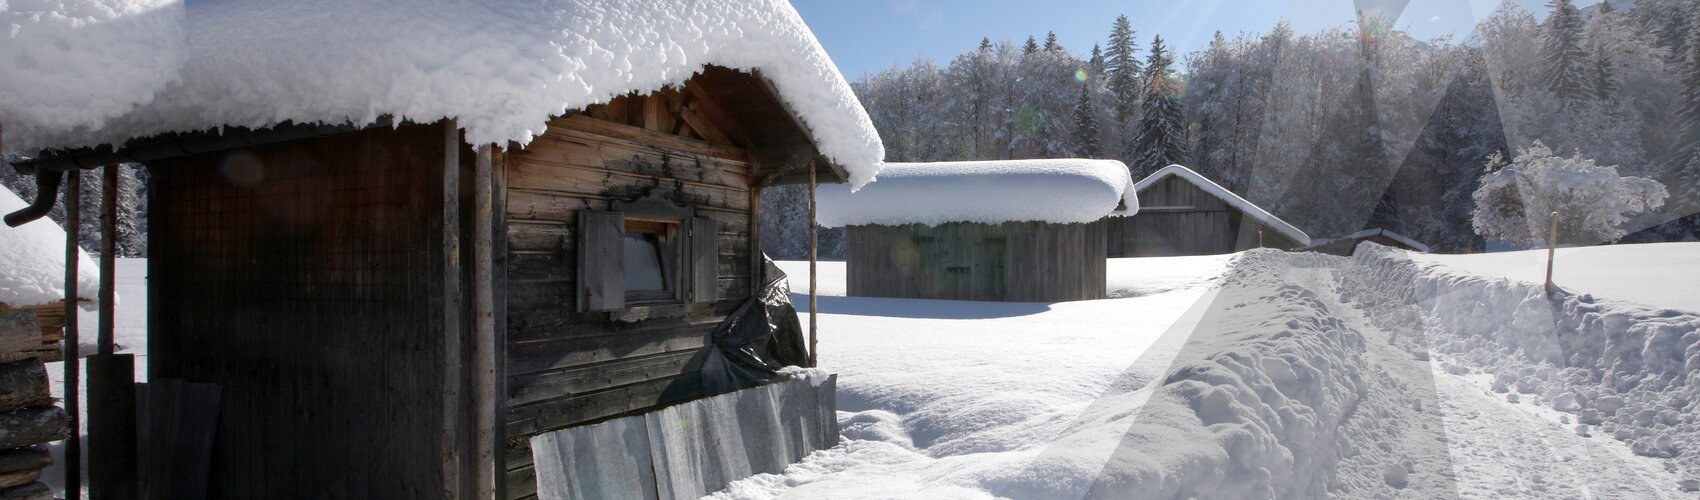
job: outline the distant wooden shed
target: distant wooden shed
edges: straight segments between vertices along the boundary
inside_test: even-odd
[[[822,224],[846,226],[846,291],[850,296],[985,301],[1046,302],[1098,299],[1106,297],[1105,219],[1120,202],[1138,208],[1123,164],[1106,160],[1029,160],[1005,162],[888,163],[880,178],[856,194],[840,188],[822,195]]]
[[[1349,256],[1353,254],[1360,243],[1367,241],[1391,247],[1424,253],[1430,252],[1428,246],[1400,233],[1379,228],[1370,228],[1335,238],[1313,240],[1311,244],[1298,250],[1305,251],[1311,251],[1343,256]]]
[[[1144,257],[1223,254],[1258,248],[1294,249],[1310,244],[1310,238],[1301,230],[1184,166],[1170,165],[1137,182],[1134,186],[1142,205],[1136,215],[1111,219],[1107,226],[1108,257]]]

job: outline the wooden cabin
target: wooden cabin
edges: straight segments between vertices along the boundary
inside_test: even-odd
[[[1303,251],[1311,251],[1343,256],[1352,256],[1360,243],[1367,241],[1385,246],[1423,253],[1429,252],[1428,246],[1402,234],[1392,231],[1379,228],[1369,228],[1336,238],[1320,239],[1313,240],[1309,245],[1298,250]]]
[[[1047,302],[1099,299],[1106,297],[1106,217],[1120,204],[1139,208],[1133,197],[1125,166],[1116,161],[1067,159],[969,162],[888,163],[878,179],[854,194],[843,188],[828,189],[821,197],[821,224],[846,227],[845,249],[847,292],[850,296],[984,301]]]
[[[39,157],[19,169],[44,173],[98,163],[114,155],[144,162],[149,171],[149,379],[216,384],[223,392],[213,421],[176,423],[214,429],[204,477],[209,498],[427,498],[479,496],[479,467],[496,468],[495,496],[529,499],[537,488],[528,438],[546,432],[649,411],[706,396],[699,373],[712,330],[760,286],[753,277],[762,260],[754,231],[761,188],[808,179],[810,168],[821,182],[844,182],[847,172],[821,155],[809,131],[760,73],[709,66],[682,84],[643,94],[629,94],[559,116],[530,145],[508,144],[505,151],[468,144],[454,120],[366,126],[289,126],[139,139],[116,151],[88,150]],[[480,318],[493,323],[488,338]]]
[[[1137,215],[1111,219],[1107,229],[1108,257],[1145,257],[1224,254],[1259,248],[1294,249],[1310,244],[1309,236],[1299,229],[1184,166],[1172,165],[1161,169],[1135,184],[1141,204]]]

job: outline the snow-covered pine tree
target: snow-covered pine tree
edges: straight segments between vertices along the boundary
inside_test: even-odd
[[[1552,10],[1542,28],[1542,60],[1544,65],[1542,74],[1547,90],[1559,97],[1562,103],[1567,106],[1577,103],[1589,96],[1588,59],[1587,51],[1583,46],[1583,25],[1579,11],[1570,0],[1550,0],[1549,6]]]
[[[1086,158],[1102,158],[1102,149],[1099,142],[1099,131],[1094,110],[1091,104],[1091,79],[1081,83],[1081,91],[1074,110],[1071,143],[1074,155]]]
[[[993,46],[988,37],[983,37],[981,42],[977,50],[984,51],[990,51]]]
[[[1105,69],[1108,91],[1111,97],[1117,123],[1125,123],[1137,110],[1139,105],[1141,69],[1134,40],[1134,32],[1127,17],[1123,15],[1115,19],[1106,50]]]
[[[1105,67],[1105,60],[1099,44],[1094,44],[1088,62],[1088,69],[1091,78],[1097,78],[1104,73]]]
[[[1037,53],[1040,48],[1036,41],[1035,37],[1029,35],[1029,37],[1023,46],[1023,55],[1029,56]]]
[[[1173,61],[1159,36],[1155,36],[1151,45],[1142,82],[1144,97],[1142,101],[1139,123],[1135,130],[1137,134],[1124,158],[1137,179],[1170,164],[1186,164],[1186,147],[1185,132],[1179,96],[1178,82],[1172,78],[1171,67]]]
[[[1045,40],[1043,48],[1046,52],[1059,52],[1063,50],[1062,46],[1058,42],[1057,37],[1054,31],[1049,31]]]

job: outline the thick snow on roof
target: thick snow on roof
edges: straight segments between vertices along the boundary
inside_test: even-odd
[[[65,274],[64,261],[66,235],[62,228],[50,219],[43,218],[15,228],[0,225],[0,303],[13,307],[23,307],[47,304],[63,299]],[[79,249],[78,296],[95,299],[98,292],[98,268],[85,252]],[[0,213],[10,213],[25,207],[26,203],[10,190],[0,186]]]
[[[0,101],[20,101],[25,109],[48,109],[77,95],[49,84],[159,86],[159,78],[127,83],[125,71],[104,72],[103,62],[160,52],[152,56],[169,63],[173,37],[187,33],[175,79],[128,113],[119,104],[88,109],[86,131],[32,115],[4,116],[6,147],[19,151],[118,143],[137,137],[226,126],[265,127],[285,122],[370,123],[384,115],[420,123],[455,117],[471,144],[526,143],[545,129],[548,118],[632,92],[647,92],[684,81],[708,64],[762,72],[815,137],[819,151],[846,169],[855,187],[872,180],[883,158],[883,146],[864,109],[808,27],[785,0],[572,0],[467,2],[454,0],[225,0],[189,5],[178,30],[156,29],[132,35],[140,48],[90,42],[78,46],[79,57],[64,62],[66,81],[42,80],[19,86],[13,74],[0,81]],[[51,51],[11,48],[9,39],[0,61],[45,56]],[[39,37],[76,38],[76,26],[43,25]],[[114,13],[114,26],[147,13]],[[124,4],[119,0],[90,0],[82,3]],[[48,14],[71,7],[53,4]]]
[[[1293,239],[1301,246],[1310,244],[1311,240],[1306,233],[1250,202],[1197,173],[1181,165],[1169,165],[1135,183],[1135,191],[1143,190],[1167,177],[1173,176],[1178,177],[1221,199],[1267,226]]]
[[[824,226],[925,224],[934,225],[951,222],[999,223],[1013,221],[1043,221],[1057,223],[1082,223],[1096,221],[1112,213],[1122,201],[1135,213],[1138,205],[1126,166],[1113,160],[1055,159],[1047,160],[977,161],[924,163],[887,163],[876,181],[853,193],[848,186],[824,186],[820,188],[818,221]]]
[[[5,74],[0,80],[0,117],[8,147],[22,152],[103,128],[107,121],[151,100],[159,88],[176,79],[185,54],[184,9],[178,0],[0,0],[0,67]]]

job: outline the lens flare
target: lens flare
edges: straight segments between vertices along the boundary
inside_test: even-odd
[[[1088,79],[1088,74],[1085,68],[1077,69],[1074,75],[1075,79],[1080,82],[1084,82]]]

